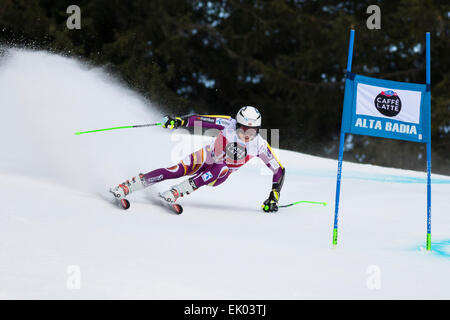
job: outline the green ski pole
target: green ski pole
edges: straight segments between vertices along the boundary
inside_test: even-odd
[[[291,206],[302,203],[317,204],[319,204],[325,206],[328,204],[325,202],[308,201],[296,201],[298,202],[294,202],[286,205],[281,205],[277,207],[282,208],[289,207]]]
[[[162,123],[154,123],[150,124],[138,125],[122,126],[109,128],[101,129],[86,131],[79,132],[75,132],[75,135],[79,135],[87,133],[91,133],[96,132],[114,130],[118,129],[133,128],[138,128],[145,127],[162,125]]]

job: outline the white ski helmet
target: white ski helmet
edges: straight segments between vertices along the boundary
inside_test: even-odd
[[[242,126],[247,127],[254,127],[258,129],[261,127],[261,115],[260,113],[255,107],[251,106],[243,106],[238,112],[236,116],[237,125],[237,129],[238,128]]]

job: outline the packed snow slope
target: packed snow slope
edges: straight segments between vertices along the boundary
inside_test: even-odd
[[[0,298],[76,299],[81,298],[217,299],[384,298],[450,298],[450,220],[449,209],[450,177],[433,175],[432,195],[433,231],[433,253],[423,252],[426,236],[426,192],[425,173],[344,162],[340,214],[339,247],[331,249],[337,162],[279,149],[279,157],[287,172],[280,203],[302,200],[327,201],[329,206],[299,205],[283,209],[275,214],[265,214],[259,209],[271,188],[271,172],[256,159],[232,175],[226,183],[217,187],[204,187],[180,201],[186,210],[178,217],[149,200],[155,193],[171,186],[174,181],[168,181],[131,196],[132,207],[125,212],[108,202],[108,188],[142,172],[173,164],[212,139],[159,128],[127,129],[75,136],[77,131],[160,121],[163,112],[104,72],[73,59],[39,51],[7,49],[1,58],[0,67],[1,116],[0,121],[0,188],[2,195],[0,210]]]

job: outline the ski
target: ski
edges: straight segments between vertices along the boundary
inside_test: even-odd
[[[167,208],[171,211],[176,214],[181,214],[183,211],[183,207],[177,203],[173,203],[168,201],[159,194],[158,193],[157,202],[157,203]],[[114,195],[114,203],[124,210],[126,210],[130,208],[130,204],[129,200],[119,196],[116,196],[112,190],[110,188],[110,192]]]
[[[127,199],[123,198],[117,198],[115,194],[113,193],[111,189],[109,190],[113,195],[115,204],[119,206],[121,208],[125,210],[126,210],[130,208],[130,203]]]
[[[122,199],[114,198],[114,202],[118,207],[123,209],[126,210],[130,208],[130,203],[127,199],[123,198]]]
[[[127,199],[121,198],[123,199],[118,200],[120,199],[116,200],[118,201],[121,208],[125,210],[129,209],[130,207],[130,203]]]
[[[167,208],[176,214],[180,215],[183,211],[183,207],[180,205],[176,203],[172,203],[167,201],[159,194],[158,195],[159,203],[163,206]]]

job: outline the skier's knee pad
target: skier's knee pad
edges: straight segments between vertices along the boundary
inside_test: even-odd
[[[229,171],[229,170],[228,166],[223,166],[220,171],[218,175],[218,179],[220,179],[228,175]]]
[[[223,166],[225,167],[222,167],[217,176],[217,179],[216,179],[207,185],[210,186],[214,187],[219,185],[225,181],[228,177],[230,173],[229,169],[227,166]]]

